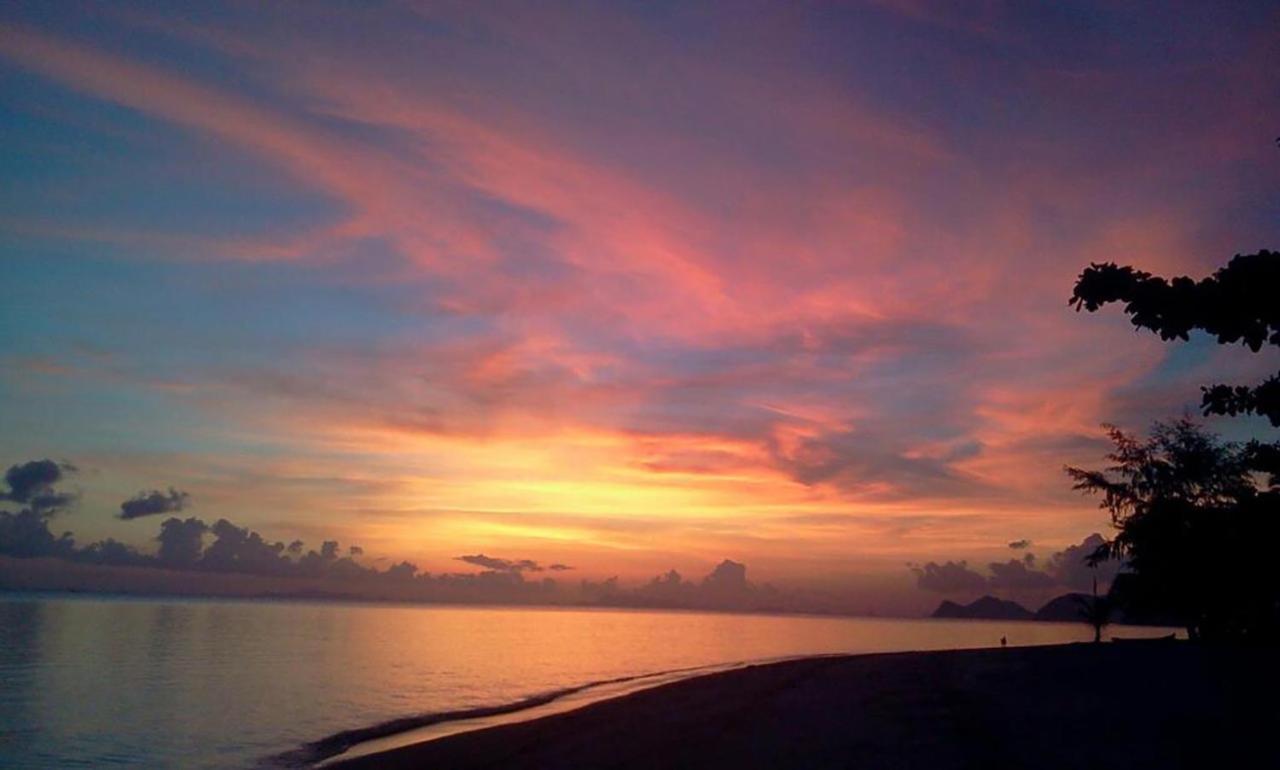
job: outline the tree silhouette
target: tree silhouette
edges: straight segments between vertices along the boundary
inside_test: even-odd
[[[1198,329],[1214,335],[1220,344],[1242,343],[1255,353],[1265,345],[1280,347],[1280,252],[1263,250],[1251,255],[1236,255],[1226,266],[1200,281],[1184,276],[1167,280],[1127,266],[1121,267],[1113,263],[1094,263],[1080,274],[1069,302],[1074,307],[1092,312],[1111,302],[1125,302],[1124,310],[1135,326],[1156,332],[1163,340],[1188,339],[1190,331]],[[1273,426],[1280,427],[1280,373],[1255,386],[1214,384],[1203,388],[1202,408],[1205,414],[1257,414],[1267,417]]]
[[[1097,590],[1097,581],[1096,576],[1093,581],[1093,592],[1091,596],[1075,596],[1079,614],[1083,621],[1094,629],[1094,643],[1101,643],[1102,629],[1109,625],[1115,608],[1113,599],[1108,596],[1099,596]]]
[[[1273,549],[1280,536],[1280,489],[1260,487],[1253,445],[1223,442],[1192,421],[1185,419],[1170,423],[1156,423],[1147,439],[1140,440],[1109,425],[1108,429],[1115,448],[1107,457],[1112,464],[1101,471],[1067,467],[1076,490],[1102,495],[1100,506],[1110,512],[1117,534],[1089,557],[1093,564],[1112,557],[1122,560],[1131,571],[1116,578],[1111,597],[1134,615],[1173,620],[1185,626],[1192,638],[1276,639],[1280,616],[1280,577],[1272,567]]]

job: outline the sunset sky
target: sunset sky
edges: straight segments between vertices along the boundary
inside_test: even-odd
[[[1200,339],[1172,345],[1133,330],[1117,308],[1079,315],[1066,306],[1075,276],[1091,261],[1113,260],[1163,274],[1205,274],[1237,253],[1280,247],[1280,9],[1273,3],[972,3],[886,0],[860,3],[437,3],[188,5],[3,3],[0,19],[0,466],[47,457],[74,462],[81,501],[52,528],[147,545],[157,521],[117,519],[120,502],[141,490],[176,488],[190,494],[189,515],[229,518],[273,538],[362,544],[366,560],[407,558],[430,570],[456,570],[464,552],[572,564],[577,577],[645,578],[672,567],[699,576],[726,556],[749,564],[753,579],[801,584],[911,580],[906,562],[1009,559],[1008,542],[1028,538],[1043,557],[1106,527],[1105,514],[1071,490],[1062,465],[1100,462],[1105,421],[1133,430],[1197,407],[1203,382],[1260,379],[1277,361]],[[1258,422],[1211,421],[1232,436],[1250,435]]]

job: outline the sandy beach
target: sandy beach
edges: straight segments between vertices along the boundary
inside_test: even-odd
[[[1045,647],[830,657],[763,665],[691,679],[528,722],[495,727],[336,763],[341,770],[444,768],[785,768],[1175,768],[1280,766],[1280,709],[1274,696],[1280,681],[1280,660],[1263,650],[1204,648],[1183,642],[1137,642]]]

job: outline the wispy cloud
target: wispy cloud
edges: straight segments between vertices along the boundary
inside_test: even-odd
[[[763,3],[751,14],[693,5],[679,9],[431,6],[350,9],[340,25],[325,9],[206,8],[179,22],[105,9],[90,27],[63,13],[0,12],[0,57],[28,126],[14,136],[46,150],[51,140],[122,154],[134,173],[107,196],[48,169],[22,177],[39,214],[0,217],[0,232],[21,259],[2,274],[27,309],[2,318],[15,345],[0,376],[4,405],[26,427],[42,414],[65,414],[39,452],[90,457],[121,479],[103,514],[148,481],[157,462],[210,513],[333,531],[441,568],[479,542],[505,553],[549,552],[589,574],[592,548],[642,574],[741,552],[764,576],[895,567],[903,560],[1004,560],[1012,536],[1060,548],[1103,522],[1062,483],[1059,467],[1097,454],[1097,423],[1138,421],[1196,400],[1196,368],[1212,354],[1128,334],[1123,319],[1071,314],[1064,304],[1073,276],[1092,259],[1135,261],[1150,269],[1199,271],[1278,234],[1264,206],[1280,188],[1266,109],[1275,12],[1225,11],[1211,35],[1161,13],[1158,52],[1133,34],[1134,10],[1056,8],[1056,25],[998,4],[962,17],[934,2],[878,2],[833,11],[820,25],[801,7]],[[65,446],[88,418],[115,451]],[[251,186],[264,200],[259,227],[228,203]],[[300,221],[284,216],[292,199],[325,201]],[[32,456],[15,431],[0,446],[12,457]],[[143,141],[106,135],[109,121],[125,122]],[[86,340],[110,349],[109,358],[75,353]],[[161,205],[132,198],[142,188],[160,190]],[[146,169],[128,161],[164,143]],[[1238,358],[1212,359],[1220,369],[1255,365]]]

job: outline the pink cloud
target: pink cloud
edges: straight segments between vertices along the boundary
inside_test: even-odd
[[[43,30],[0,26],[3,56],[56,83],[204,135],[338,203],[343,214],[319,227],[262,239],[172,236],[58,222],[13,224],[27,234],[137,244],[176,255],[192,244],[215,259],[284,259],[319,268],[342,262],[363,238],[386,242],[395,259],[350,271],[353,279],[424,288],[404,301],[427,324],[462,319],[457,333],[426,341],[390,333],[372,346],[316,339],[268,364],[211,363],[179,384],[162,377],[148,383],[247,441],[275,441],[297,455],[296,476],[341,474],[340,454],[369,475],[393,479],[359,500],[368,509],[451,510],[494,487],[491,509],[561,505],[579,485],[585,503],[543,526],[583,532],[620,551],[644,546],[643,535],[608,533],[602,508],[618,505],[688,506],[690,550],[742,543],[782,563],[782,547],[759,543],[758,531],[818,544],[828,560],[843,548],[879,558],[906,549],[976,548],[1016,537],[1072,539],[1071,527],[1096,526],[1097,514],[1058,478],[1062,462],[1086,460],[1097,423],[1131,414],[1123,392],[1147,381],[1169,354],[1157,340],[1130,335],[1122,318],[1075,315],[1064,304],[1076,273],[1091,260],[1121,259],[1158,271],[1200,271],[1236,249],[1197,214],[1202,206],[1223,210],[1223,196],[1185,184],[1186,176],[1255,157],[1242,150],[1262,111],[1235,127],[1231,117],[1265,92],[1255,52],[1196,76],[1195,96],[1222,112],[1203,121],[1182,116],[1171,97],[1141,102],[1159,122],[1145,147],[1125,101],[1148,75],[1121,68],[1068,70],[1035,58],[997,85],[962,52],[939,54],[969,119],[989,121],[980,141],[962,124],[904,108],[877,71],[823,69],[801,55],[813,31],[800,13],[718,20],[697,41],[671,39],[646,22],[603,10],[574,15],[463,8],[421,12],[494,44],[477,54],[462,35],[439,40],[357,19],[371,42],[346,48],[265,23],[254,29],[158,25],[162,34],[253,64],[257,96]],[[882,3],[921,29],[962,34],[1015,55],[1026,45],[991,6],[971,21],[930,3]],[[1044,116],[1083,116],[1105,127],[1064,148]],[[517,529],[519,511],[476,522],[476,530],[516,541],[538,528]],[[937,517],[900,532],[883,521],[910,515]],[[1242,78],[1238,93],[1212,93],[1220,74]],[[422,527],[456,537],[443,522]]]

